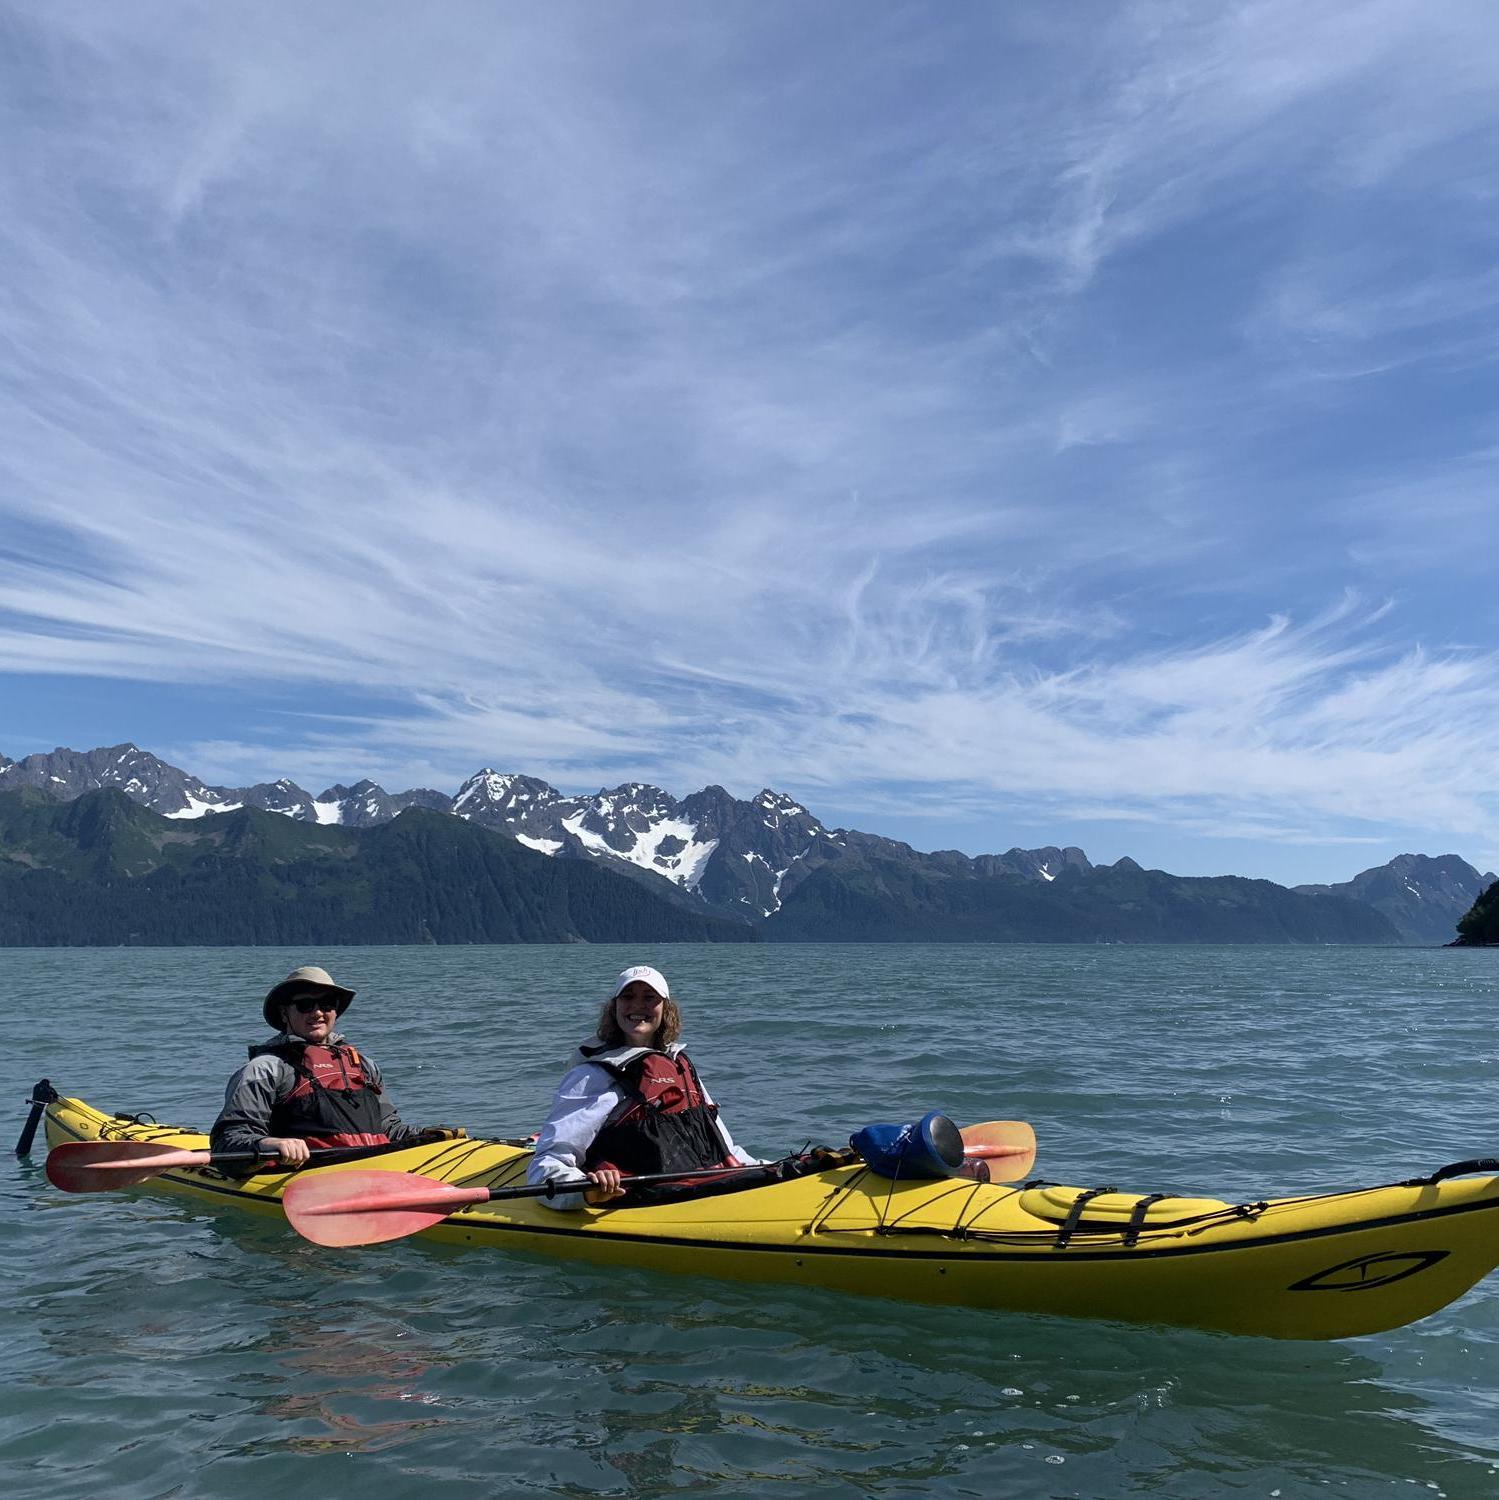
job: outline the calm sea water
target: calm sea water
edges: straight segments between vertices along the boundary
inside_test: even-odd
[[[921,1307],[401,1243],[352,1253],[317,1249],[281,1229],[149,1193],[68,1198],[46,1184],[40,1146],[30,1164],[5,1157],[0,1219],[0,1483],[8,1496],[225,1497],[504,1495],[1121,1496],[1499,1495],[1499,1278],[1419,1326],[1334,1345],[1299,1344]],[[588,1031],[609,978],[627,961],[657,963],[682,997],[692,1052],[740,1141],[766,1155],[938,1107],[962,1120],[1021,1116],[1037,1124],[1041,1172],[1054,1179],[1237,1197],[1380,1182],[1498,1148],[1499,953],[1441,949],[767,947],[0,951],[9,1018],[0,1082],[18,1134],[28,1087],[40,1075],[98,1105],[206,1126],[247,1041],[260,1039],[259,996],[294,963],[318,961],[361,990],[345,1029],[380,1061],[405,1118],[506,1134],[539,1125],[567,1050]]]

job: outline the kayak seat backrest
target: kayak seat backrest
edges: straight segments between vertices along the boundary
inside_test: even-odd
[[[1019,1198],[1019,1208],[1034,1216],[1060,1225],[1068,1222],[1077,1199],[1092,1190],[1076,1187],[1047,1185],[1024,1189]],[[1106,1192],[1089,1198],[1085,1206],[1085,1219],[1089,1226],[1126,1228],[1131,1224],[1144,1195],[1130,1193]],[[1204,1198],[1163,1196],[1148,1204],[1142,1221],[1144,1226],[1232,1210],[1225,1201]]]

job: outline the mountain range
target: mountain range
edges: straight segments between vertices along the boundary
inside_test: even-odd
[[[1329,885],[1302,885],[1292,888],[1303,894],[1344,896],[1364,903],[1386,915],[1406,943],[1448,943],[1458,922],[1497,878],[1493,873],[1482,874],[1455,854],[1436,857],[1402,854],[1382,866],[1363,871],[1348,882]]]
[[[588,863],[554,861],[459,819],[416,807],[391,821],[361,829],[329,828],[248,807],[184,823],[157,815],[111,786],[63,803],[28,788],[0,793],[0,946],[431,943],[752,941],[756,935],[746,924],[686,910]]]
[[[549,918],[524,935],[475,911],[439,936],[413,887],[399,897],[414,916],[389,941],[601,940],[598,925],[574,921],[572,879],[585,868],[604,880],[591,897],[622,883],[640,892],[630,922],[661,925],[688,919],[682,941],[732,935],[776,941],[1003,941],[1444,942],[1493,877],[1454,856],[1405,855],[1342,884],[1288,887],[1237,877],[1184,877],[1142,868],[1130,859],[1095,867],[1081,849],[1049,847],[973,857],[954,851],[921,852],[902,842],[854,830],[828,828],[794,798],[769,789],[746,801],[712,785],[679,800],[659,788],[632,782],[584,797],[566,795],[538,778],[484,769],[450,795],[425,788],[391,794],[371,781],[332,786],[315,796],[287,779],[243,788],[214,787],[129,743],[80,752],[63,748],[13,761],[0,755],[0,796],[10,832],[0,838],[0,871],[15,902],[18,872],[77,882],[107,880],[118,901],[121,881],[171,882],[162,872],[198,872],[187,884],[202,896],[205,859],[221,880],[224,861],[248,860],[272,886],[290,869],[342,871],[332,885],[363,912],[389,858],[409,858],[408,840],[425,829],[426,879],[436,893],[469,858],[504,868],[511,901],[525,888],[546,889]],[[135,848],[134,868],[83,856],[67,823],[48,824],[46,806],[89,802],[105,791],[122,794],[94,816],[116,830],[102,842]],[[275,836],[265,815],[315,838]],[[170,937],[164,941],[290,941],[291,939]],[[128,802],[152,819],[137,825],[119,811]],[[363,928],[346,912],[333,923],[341,933]],[[22,928],[11,923],[2,941],[26,941]],[[294,923],[283,891],[276,920]],[[307,941],[370,941],[327,933]],[[39,941],[73,941],[60,929]]]

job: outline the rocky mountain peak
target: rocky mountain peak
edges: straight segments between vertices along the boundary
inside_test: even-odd
[[[807,809],[786,794],[767,788],[759,793],[754,800],[755,804],[762,807],[767,811],[779,815],[798,816],[810,816]]]
[[[1387,917],[1405,942],[1442,944],[1450,940],[1456,922],[1469,910],[1481,892],[1494,882],[1494,874],[1482,874],[1456,855],[1430,856],[1406,853],[1398,855],[1385,864],[1362,871],[1349,882],[1323,885],[1303,885],[1295,888],[1300,894],[1346,896],[1372,906]]]
[[[459,815],[492,826],[504,826],[517,817],[523,819],[539,807],[550,806],[562,800],[561,794],[547,783],[536,778],[510,773],[500,773],[486,767],[464,782],[452,802],[452,810]]]
[[[255,785],[237,794],[242,805],[307,821],[318,821],[314,800],[303,788],[285,777],[272,783]]]
[[[349,787],[338,784],[327,789],[316,798],[312,805],[314,817],[318,823],[355,827],[365,827],[389,821],[398,811],[393,799],[377,784],[366,778]]]
[[[1031,850],[1012,848],[999,858],[1006,868],[1026,878],[1052,881],[1065,871],[1073,870],[1085,873],[1094,868],[1085,853],[1075,846],[1064,847],[1046,846]]]
[[[79,752],[63,747],[8,763],[3,773],[5,787],[27,786],[55,799],[71,801],[88,792],[114,786],[136,801],[165,816],[188,814],[194,805],[203,809],[217,800],[213,789],[130,742]]]
[[[679,809],[677,801],[662,789],[648,784],[626,783],[615,787],[602,789],[588,801],[591,811],[604,818],[652,817],[656,816],[675,817]]]

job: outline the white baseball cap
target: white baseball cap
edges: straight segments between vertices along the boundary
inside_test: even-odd
[[[655,968],[644,965],[635,965],[621,971],[610,993],[609,999],[614,1000],[630,984],[638,981],[646,984],[665,1000],[670,998],[669,986],[664,976]]]

